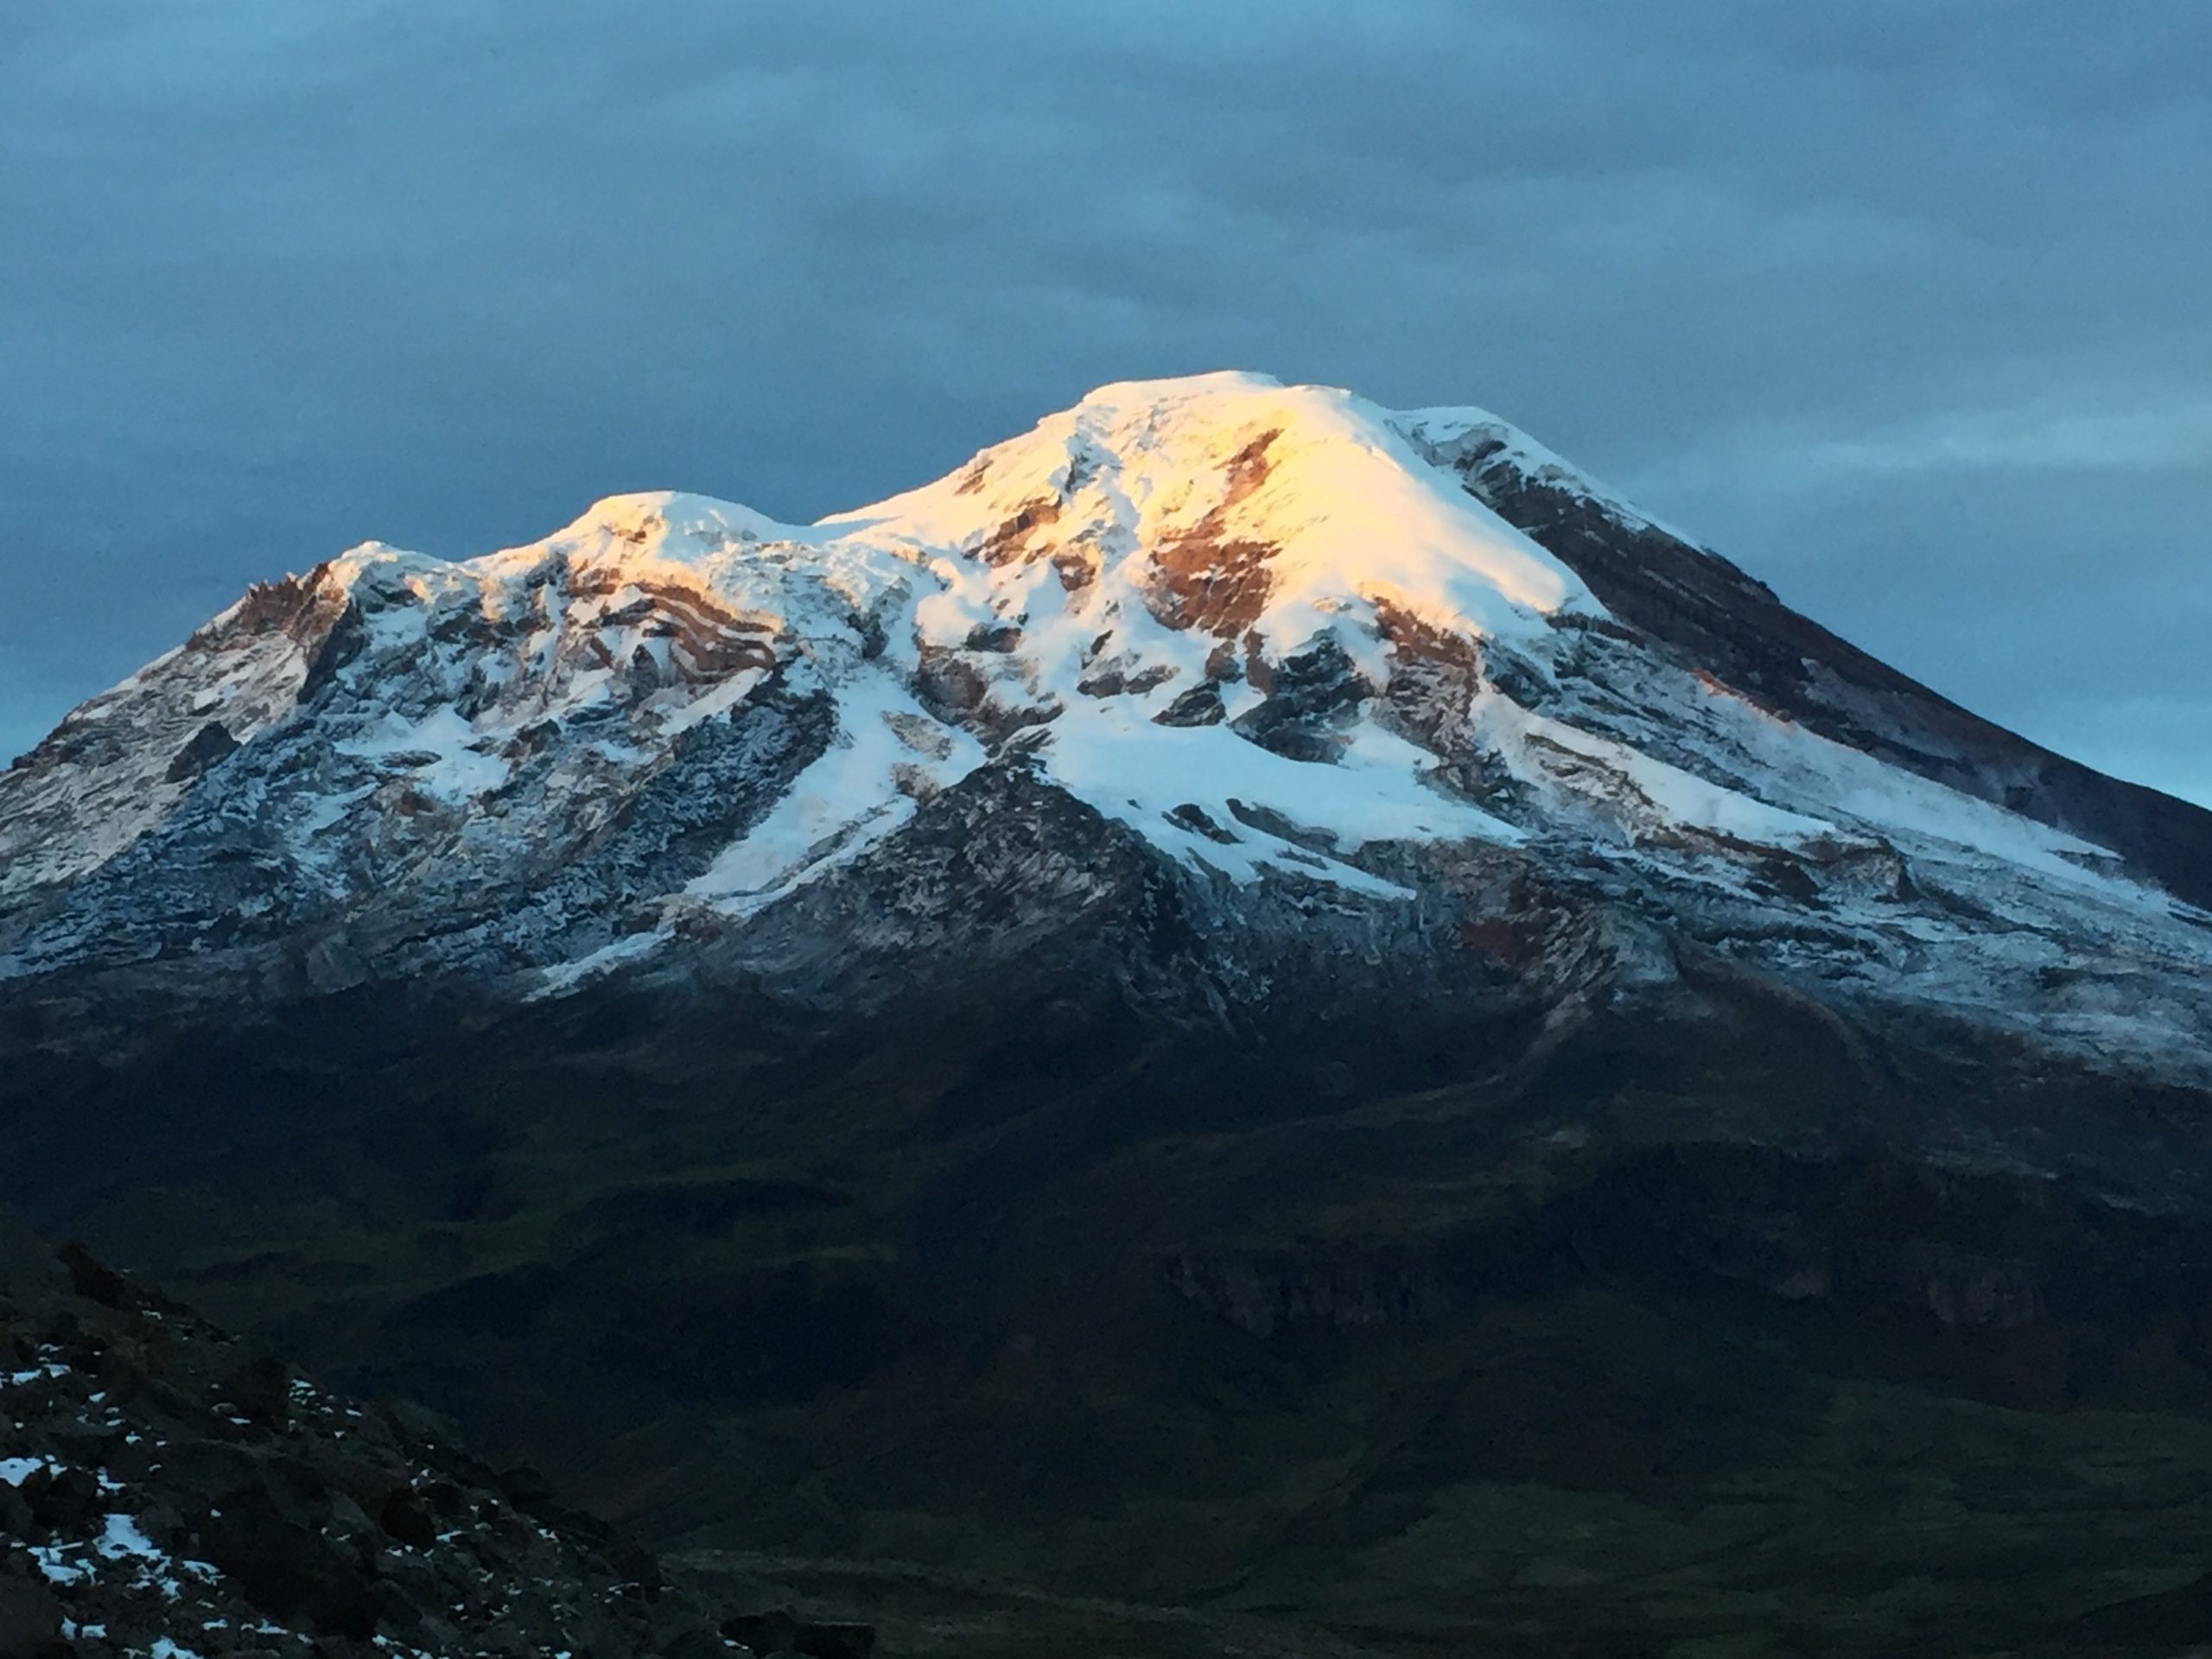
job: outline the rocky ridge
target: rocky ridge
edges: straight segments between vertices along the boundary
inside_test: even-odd
[[[588,1516],[565,1508],[526,1470],[499,1475],[471,1456],[442,1418],[400,1401],[365,1407],[323,1389],[291,1366],[114,1274],[74,1245],[54,1254],[0,1211],[0,1648],[11,1659],[138,1655],[158,1659],[221,1659],[224,1656],[665,1656],[739,1659],[752,1650],[723,1633],[695,1599],[668,1584],[651,1554]],[[734,1622],[772,1630],[788,1651],[798,1623],[766,1615]],[[849,1634],[835,1653],[866,1655]]]

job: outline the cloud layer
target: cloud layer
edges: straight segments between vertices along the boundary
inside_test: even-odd
[[[1104,380],[1230,365],[1353,386],[1386,404],[1483,402],[1709,541],[1823,620],[1971,706],[2094,763],[2212,803],[2211,311],[2201,300],[2212,238],[2202,158],[2212,152],[2212,12],[2191,0],[2142,0],[2121,29],[2044,0],[1993,9],[1560,0],[1541,8],[1384,0],[1374,3],[779,4],[224,0],[168,7],[84,0],[12,20],[0,47],[0,748],[13,750],[260,578],[372,536],[454,555],[533,537],[608,492],[682,485],[804,518],[918,482]]]

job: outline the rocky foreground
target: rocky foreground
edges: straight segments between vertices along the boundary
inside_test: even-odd
[[[7,1659],[134,1655],[156,1659],[218,1659],[229,1656],[441,1656],[743,1659],[740,1632],[826,1659],[866,1659],[871,1636],[863,1627],[820,1627],[776,1614],[728,1617],[729,1636],[700,1603],[665,1581],[652,1554],[589,1516],[560,1507],[528,1472],[497,1473],[471,1456],[435,1414],[399,1402],[363,1406],[329,1393],[259,1349],[136,1287],[73,1246],[54,1253],[0,1215],[0,1654]]]

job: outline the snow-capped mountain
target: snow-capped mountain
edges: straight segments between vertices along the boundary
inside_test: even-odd
[[[372,543],[252,591],[181,645],[78,709],[0,779],[0,992],[38,1041],[88,1007],[261,1012],[370,982],[459,988],[497,1004],[567,995],[609,977],[693,986],[734,978],[811,1007],[862,1009],[916,977],[968,973],[1091,929],[1131,995],[1235,1016],[1287,995],[1284,968],[1450,989],[1508,980],[1584,1005],[1681,995],[1686,953],[1728,962],[1844,1013],[1933,1013],[2106,1068],[2200,1084],[2212,1077],[2212,817],[2057,759],[1961,711],[1786,610],[1767,590],[1479,410],[1386,410],[1342,391],[1226,374],[1109,386],[923,488],[804,527],[693,494],[615,496],[543,541],[455,563]]]

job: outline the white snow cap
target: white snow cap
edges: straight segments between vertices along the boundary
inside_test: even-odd
[[[915,550],[960,545],[981,518],[1054,503],[1057,541],[1088,535],[1106,560],[1213,531],[1213,540],[1267,549],[1268,605],[1250,624],[1275,640],[1303,640],[1353,601],[1385,598],[1436,622],[1496,638],[1529,632],[1553,612],[1602,609],[1572,570],[1465,492],[1455,476],[1419,454],[1384,410],[1343,389],[1285,385],[1265,375],[1228,372],[1104,385],[1023,435],[985,450],[950,477],[820,524]]]

